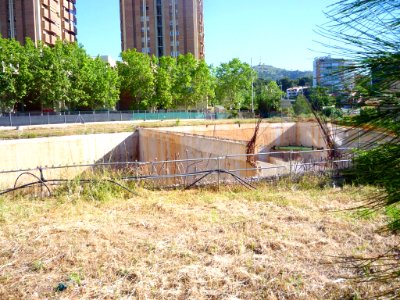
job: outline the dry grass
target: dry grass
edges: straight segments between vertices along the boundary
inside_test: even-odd
[[[353,205],[371,192],[372,188],[347,187],[340,189],[305,187],[301,185],[260,185],[257,191],[248,191],[229,186],[219,193],[209,190],[154,192],[138,188],[136,196],[103,201],[90,201],[81,199],[76,191],[72,194],[61,194],[57,198],[44,200],[26,197],[4,198],[0,200],[0,299],[38,299],[51,298],[74,299],[337,299],[351,299],[364,298],[385,285],[358,285],[345,278],[358,274],[356,270],[348,270],[332,263],[338,255],[371,255],[381,252],[400,241],[394,236],[377,233],[376,229],[385,222],[385,216],[378,214],[363,216],[356,212],[340,211]],[[62,282],[68,287],[62,292],[54,289]]]

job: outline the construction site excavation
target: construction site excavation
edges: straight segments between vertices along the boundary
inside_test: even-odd
[[[294,122],[270,123],[256,122],[243,124],[239,122],[228,124],[212,124],[149,128],[138,128],[131,132],[38,138],[0,141],[3,154],[0,158],[1,174],[0,184],[4,188],[26,184],[39,177],[38,183],[54,180],[70,180],[78,176],[85,176],[89,170],[109,168],[124,170],[124,180],[150,180],[161,186],[192,186],[210,183],[251,181],[287,175],[300,174],[310,171],[317,172],[348,167],[351,162],[351,150],[358,147],[363,141],[354,138],[360,130],[344,128],[334,125],[327,124],[323,130],[318,122]],[[363,135],[363,139],[369,140],[371,135]]]
[[[383,289],[395,287],[391,282],[370,282],[365,280],[365,265],[357,257],[376,257],[399,244],[398,236],[389,232],[378,231],[387,223],[387,213],[379,211],[367,214],[353,207],[380,192],[376,187],[348,185],[338,181],[340,172],[353,164],[354,149],[382,139],[382,134],[317,122],[277,122],[233,120],[198,124],[173,122],[175,126],[164,126],[165,123],[131,125],[131,130],[113,133],[82,134],[0,140],[0,299],[295,299],[368,299]],[[18,128],[22,132],[34,132],[33,128]],[[371,265],[370,269],[379,270],[379,266]],[[57,129],[48,128],[44,135]]]

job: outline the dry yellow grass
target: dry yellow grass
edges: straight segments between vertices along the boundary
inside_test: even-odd
[[[26,197],[6,198],[0,199],[0,299],[7,299],[122,299],[344,299],[362,298],[385,285],[358,285],[345,278],[357,275],[357,270],[351,270],[332,263],[338,255],[371,255],[380,253],[400,240],[395,236],[375,232],[385,221],[385,215],[375,214],[365,217],[354,211],[338,211],[352,206],[371,192],[373,188],[307,188],[297,185],[260,185],[256,192],[228,186],[218,193],[211,190],[169,191],[150,191],[138,188],[138,196],[120,197],[106,201],[90,201],[80,199],[76,191],[73,195],[62,194],[55,198],[44,200]],[[54,289],[62,282],[68,287],[62,292]]]

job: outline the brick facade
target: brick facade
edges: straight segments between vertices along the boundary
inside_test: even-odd
[[[76,41],[77,30],[76,27],[76,10],[75,6],[76,0],[0,0],[0,32],[3,38],[14,38],[22,43],[24,43],[26,37],[31,38],[34,42],[41,41],[45,44],[50,45],[54,45],[57,39],[72,42]],[[14,20],[10,19],[13,15]]]
[[[158,56],[177,56],[180,54],[192,53],[196,58],[204,58],[204,34],[203,11],[203,0],[120,0],[121,20],[121,30],[122,50],[136,48],[138,51]]]

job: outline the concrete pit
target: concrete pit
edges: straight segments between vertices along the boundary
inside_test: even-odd
[[[293,156],[291,163],[287,153],[273,154],[268,155],[260,154],[256,156],[256,165],[249,163],[246,156],[247,144],[254,134],[255,124],[237,124],[186,126],[158,128],[141,128],[133,133],[102,134],[78,136],[55,137],[0,141],[1,156],[0,161],[1,170],[22,170],[56,166],[91,164],[133,161],[147,162],[135,173],[141,175],[171,175],[179,173],[194,173],[204,170],[221,169],[234,170],[236,174],[242,177],[271,176],[283,174],[293,168],[297,161],[316,161],[326,159],[327,152],[297,155]],[[318,124],[314,122],[261,123],[255,147],[257,153],[270,152],[273,147],[292,145],[326,149],[326,144]],[[379,133],[372,133],[368,136],[360,134],[360,130],[334,126],[329,126],[336,143],[339,147],[355,148],[360,144],[365,143]],[[45,178],[62,178],[71,179],[85,171],[88,167],[51,169],[44,170]],[[22,171],[3,173],[0,179],[0,185],[4,188],[12,186],[16,178]],[[189,182],[199,176],[193,176],[188,179],[172,179],[173,183]],[[23,176],[21,183],[33,179]],[[181,161],[170,163],[164,161],[179,160]],[[231,176],[224,174],[222,180]],[[198,159],[191,161],[182,161],[188,159]],[[356,139],[357,134],[360,138]]]

